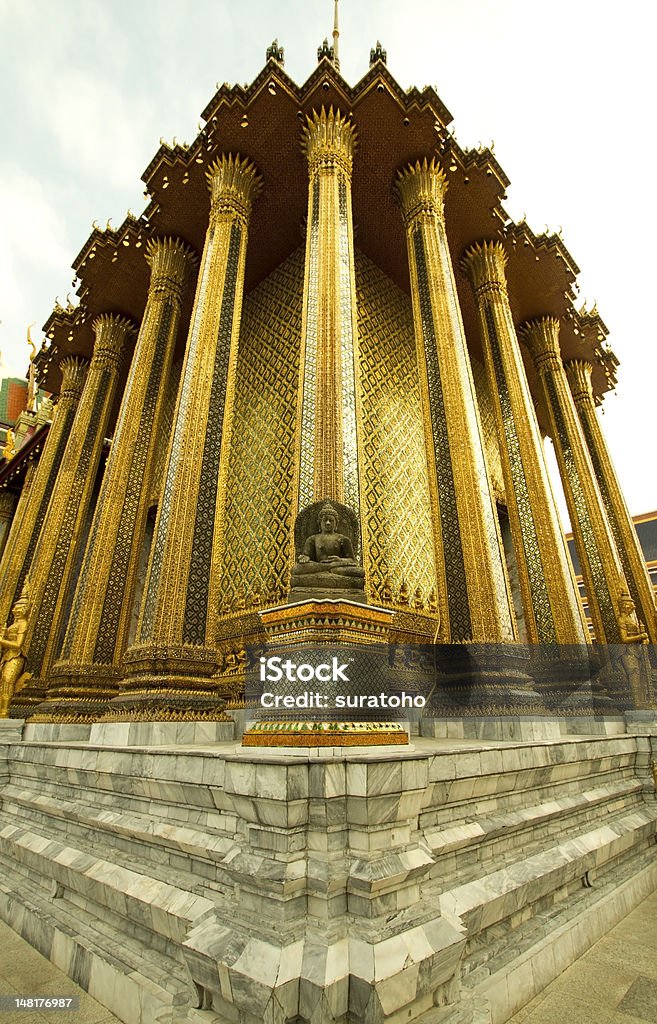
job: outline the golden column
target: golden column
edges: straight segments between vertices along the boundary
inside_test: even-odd
[[[180,317],[185,280],[197,257],[178,239],[163,238],[149,242],[146,257],[151,269],[149,292],[90,535],[81,570],[61,656],[51,673],[65,684],[49,690],[53,697],[87,695],[97,700],[109,695],[102,689],[119,677],[132,613],[135,586],[151,492],[152,474],[160,441],[160,421]],[[85,682],[80,690],[81,675]]]
[[[605,513],[599,488],[595,476],[561,358],[559,342],[559,321],[551,316],[528,322],[521,328],[520,337],[529,349],[541,381],[550,423],[550,432],[554,445],[589,603],[596,638],[599,643],[621,643],[618,621],[620,593],[626,586],[619,557]]]
[[[215,655],[206,648],[213,646],[214,628],[219,613],[225,516],[226,480],[234,401],[237,356],[249,219],[253,203],[262,185],[254,164],[238,156],[224,155],[215,162],[207,175],[211,196],[210,215],[198,281],[158,517],[136,644],[128,651],[132,690],[175,681],[185,690],[187,679],[207,675],[214,669]]]
[[[0,623],[6,623],[14,604],[19,597],[32,560],[51,497],[82,392],[87,371],[87,360],[68,356],[60,361],[62,380],[59,398],[53,416],[47,439],[29,485],[22,493],[16,511],[0,568]]]
[[[346,504],[358,514],[360,510],[357,376],[358,366],[353,234],[351,199],[351,179],[356,132],[354,126],[338,111],[322,108],[320,112],[314,111],[304,130],[304,145],[309,171],[309,191],[301,359],[299,469],[297,510],[327,497]]]
[[[445,175],[434,161],[423,160],[399,173],[396,184],[406,225],[413,307],[427,449],[442,632],[445,640],[491,642],[515,640],[515,630],[494,503],[487,474],[474,387],[445,228],[444,211]]]
[[[71,429],[29,572],[32,606],[23,650],[27,657],[27,667],[36,678],[47,679],[51,665],[58,652],[67,600],[88,514],[104,439],[113,402],[124,345],[134,329],[131,322],[120,316],[105,314],[94,320],[95,345],[85,385]]]
[[[505,275],[507,257],[501,242],[485,242],[468,249],[462,264],[471,281],[478,307],[485,361],[497,427],[510,526],[517,557],[518,575],[529,642],[572,644],[585,642],[584,626],[574,580],[549,481],[540,434],[510,308]]]
[[[657,644],[657,617],[654,592],[647,570],[643,553],[613,465],[596,411],[591,381],[592,367],[587,361],[573,360],[566,364],[566,372],[608,519],[628,586],[638,617],[643,622],[651,644]]]

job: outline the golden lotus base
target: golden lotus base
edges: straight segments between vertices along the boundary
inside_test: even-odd
[[[264,721],[255,724],[243,734],[242,746],[275,747],[332,747],[378,745],[404,745],[409,743],[408,733],[399,723],[389,722],[348,722],[332,723],[291,721]]]

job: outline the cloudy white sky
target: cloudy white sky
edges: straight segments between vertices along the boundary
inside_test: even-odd
[[[549,0],[340,0],[342,73],[353,84],[367,71],[369,49],[379,38],[388,52],[388,68],[403,86],[432,84],[453,114],[456,136],[463,147],[495,141],[495,154],[511,180],[507,209],[517,219],[525,212],[534,231],[562,228],[564,240],[581,269],[580,298],[597,301],[620,363],[618,392],[605,400],[604,428],[633,514],[657,508],[654,411],[657,358],[653,305],[656,222],[653,175],[655,144],[653,104],[655,98],[654,41],[645,21],[651,6],[644,0]],[[70,264],[87,236],[93,219],[119,224],[129,207],[137,213],[144,207],[140,175],[163,138],[190,141],[196,133],[199,114],[220,82],[250,82],[263,65],[267,46],[275,36],[285,48],[286,71],[301,83],[315,67],[317,46],[332,27],[332,0],[194,0],[0,0],[0,93],[2,97],[0,165],[0,374],[23,376],[27,364],[26,325],[36,320],[35,341],[57,294],[63,302],[72,285]]]

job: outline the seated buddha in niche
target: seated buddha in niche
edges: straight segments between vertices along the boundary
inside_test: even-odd
[[[308,507],[299,514],[295,528],[296,547],[300,551],[292,571],[291,584],[292,589],[334,589],[363,590],[365,573],[356,560],[354,548],[358,533],[358,523],[355,514],[345,506],[325,501]],[[309,533],[312,526],[319,527],[319,532]],[[339,526],[345,531],[340,533]]]

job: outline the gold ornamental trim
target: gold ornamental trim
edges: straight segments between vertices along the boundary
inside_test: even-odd
[[[406,745],[409,741],[408,734],[401,724],[393,722],[334,722],[326,723],[295,721],[265,721],[256,723],[242,736],[242,746],[277,747],[325,747],[391,745]]]
[[[59,366],[62,373],[62,380],[58,405],[61,405],[62,401],[67,400],[77,403],[82,393],[89,366],[89,360],[76,356],[67,356],[60,361]]]

